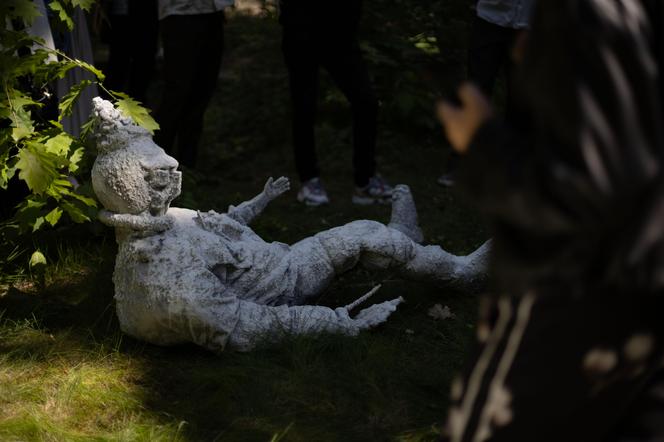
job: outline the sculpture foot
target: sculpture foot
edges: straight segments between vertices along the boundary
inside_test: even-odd
[[[413,197],[409,187],[406,185],[401,184],[394,187],[392,198],[392,210],[391,219],[388,226],[403,233],[417,243],[421,243],[424,239],[423,234],[418,224],[418,216]]]

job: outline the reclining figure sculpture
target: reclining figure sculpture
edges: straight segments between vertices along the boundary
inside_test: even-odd
[[[412,196],[407,186],[399,186],[395,192],[390,225],[366,220],[357,221],[319,233],[290,246],[279,242],[266,243],[247,225],[265,209],[269,202],[289,189],[288,179],[268,180],[262,193],[223,214],[168,207],[181,189],[181,172],[177,171],[178,163],[153,142],[150,133],[123,116],[109,101],[94,98],[95,128],[98,153],[92,172],[93,189],[105,209],[100,212],[100,221],[115,228],[119,246],[114,275],[116,307],[121,328],[125,333],[154,344],[167,345],[192,342],[217,352],[227,346],[240,350],[250,350],[259,340],[287,333],[298,334],[329,332],[353,335],[385,321],[401,302],[401,298],[369,306],[352,317],[349,311],[360,303],[334,309],[303,304],[323,291],[335,277],[359,264],[370,268],[388,269],[404,277],[468,285],[483,279],[486,267],[487,243],[468,257],[453,256],[437,246],[422,246],[417,243],[422,240]]]

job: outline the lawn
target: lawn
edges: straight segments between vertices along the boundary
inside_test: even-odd
[[[401,296],[407,301],[385,325],[354,338],[331,336],[292,338],[251,353],[212,354],[193,346],[161,348],[139,342],[121,334],[114,314],[112,276],[116,246],[112,232],[97,223],[81,226],[68,226],[33,240],[49,258],[43,285],[29,272],[3,273],[0,288],[0,441],[139,441],[143,440],[222,441],[305,441],[434,440],[436,429],[444,422],[450,380],[461,367],[472,336],[477,296],[459,293],[429,284],[407,282],[392,276],[359,269],[345,275],[316,301],[327,306],[345,305],[378,283],[384,284],[374,302]],[[198,170],[185,170],[183,195],[173,205],[221,211],[258,193],[268,176],[295,176],[290,144],[287,79],[280,52],[280,29],[273,17],[237,12],[229,16],[225,59],[219,86],[208,112]],[[427,242],[438,244],[455,253],[469,253],[489,236],[482,221],[454,192],[435,184],[448,155],[440,130],[431,124],[426,96],[402,93],[414,84],[442,93],[449,92],[459,77],[458,61],[466,16],[457,14],[441,20],[438,36],[455,35],[454,50],[433,57],[438,63],[418,58],[418,68],[399,76],[400,64],[380,58],[384,52],[371,30],[364,33],[383,107],[381,113],[378,160],[381,173],[393,183],[408,183],[413,190]],[[317,139],[322,176],[333,202],[326,208],[305,208],[295,201],[296,188],[273,204],[252,226],[264,239],[293,242],[319,231],[358,219],[389,220],[389,207],[351,205],[352,181],[348,106],[326,76],[322,78]],[[437,303],[449,307],[454,317],[437,321],[426,313]],[[369,26],[380,18],[374,13],[385,1],[367,1]],[[407,26],[395,26],[394,37],[412,44]],[[157,81],[150,95],[157,101],[160,85]]]

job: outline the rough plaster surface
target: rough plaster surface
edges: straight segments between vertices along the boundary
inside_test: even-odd
[[[477,283],[485,278],[488,244],[466,257],[453,256],[437,246],[420,246],[422,238],[412,197],[407,185],[395,188],[392,219],[388,226],[369,220],[357,221],[319,233],[292,245],[262,240],[248,225],[275,198],[289,189],[287,178],[270,179],[258,196],[223,214],[168,207],[180,191],[181,178],[177,162],[156,145],[149,134],[121,115],[109,102],[96,98],[94,102],[99,153],[91,174],[95,192],[106,209],[99,214],[101,221],[115,228],[119,246],[114,275],[117,314],[123,331],[142,340],[161,345],[192,342],[218,352],[227,346],[248,351],[260,341],[276,339],[285,334],[332,332],[353,335],[384,322],[401,302],[401,298],[373,305],[351,317],[350,311],[356,304],[335,309],[304,304],[327,288],[334,278],[358,265],[376,269],[387,269],[405,278],[434,280],[463,288]]]

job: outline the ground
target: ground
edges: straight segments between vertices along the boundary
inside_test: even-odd
[[[161,348],[141,343],[121,334],[114,314],[112,276],[116,246],[111,232],[97,223],[81,227],[63,228],[40,244],[49,259],[43,285],[35,274],[4,275],[0,289],[0,440],[59,440],[307,441],[432,440],[445,419],[449,384],[467,354],[475,320],[476,295],[461,294],[429,284],[404,282],[389,275],[357,270],[345,275],[317,300],[321,305],[342,306],[379,283],[384,284],[374,302],[401,296],[407,301],[385,325],[354,338],[329,336],[290,339],[251,353],[212,354],[192,346]],[[173,205],[221,211],[258,193],[268,176],[290,176],[296,185],[288,128],[289,114],[286,74],[281,58],[278,23],[252,9],[230,15],[227,27],[227,51],[218,90],[207,113],[202,155],[197,171],[185,171],[183,196]],[[436,127],[396,121],[386,103],[381,116],[378,160],[381,173],[391,182],[411,185],[427,242],[439,244],[455,253],[468,253],[489,236],[481,220],[454,192],[435,184],[447,156],[442,135]],[[348,107],[324,76],[317,134],[322,176],[333,202],[326,208],[305,208],[295,201],[296,188],[273,203],[253,227],[266,239],[292,242],[325,229],[357,219],[389,220],[388,206],[356,207],[349,202],[353,191]],[[454,316],[436,320],[426,313],[436,304],[447,305]],[[389,104],[388,88],[382,86],[380,99]],[[157,98],[160,85],[156,83],[151,95]]]

